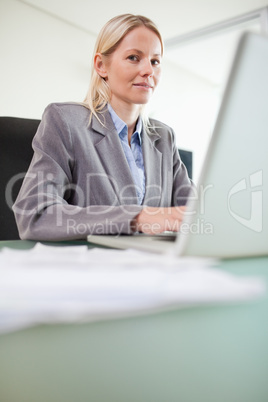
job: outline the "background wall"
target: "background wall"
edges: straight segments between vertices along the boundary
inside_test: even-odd
[[[40,118],[46,105],[55,101],[82,101],[87,91],[89,79],[91,53],[95,42],[95,37],[26,5],[15,0],[0,0],[0,37],[1,59],[0,89],[1,93],[0,102],[0,115],[5,115],[23,117]]]

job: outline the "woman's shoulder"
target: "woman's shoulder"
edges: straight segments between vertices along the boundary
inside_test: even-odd
[[[174,131],[173,131],[172,127],[161,121],[157,120],[153,118],[149,118],[149,126],[148,124],[149,133],[153,134],[157,134],[161,136],[164,135],[166,135],[168,133],[172,136],[174,135]]]
[[[81,103],[77,102],[73,102],[69,101],[71,102],[55,102],[48,104],[44,111],[44,114],[65,114],[69,116],[82,115],[88,115],[90,112],[88,108],[81,102]]]
[[[90,110],[85,106],[81,103],[75,102],[55,102],[47,105],[43,113],[42,118],[43,123],[47,123],[47,124],[60,127],[61,126],[67,126],[73,130],[73,128],[79,129],[79,127],[84,127],[88,126],[90,115]]]

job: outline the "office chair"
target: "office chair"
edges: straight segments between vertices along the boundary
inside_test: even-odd
[[[191,151],[180,149],[179,148],[179,153],[182,161],[186,167],[187,169],[189,178],[192,179],[193,177],[193,152]]]
[[[26,173],[32,158],[33,152],[31,144],[34,135],[41,120],[10,117],[0,117],[0,204],[0,240],[18,240],[19,236],[13,212],[11,208],[17,196],[25,174]]]
[[[0,117],[0,194],[0,240],[18,240],[19,236],[13,212],[11,208],[18,194],[24,177],[27,171],[33,155],[32,144],[32,140],[37,130],[40,120],[11,117]],[[179,150],[180,155],[188,171],[190,178],[192,178],[192,152],[184,150]]]

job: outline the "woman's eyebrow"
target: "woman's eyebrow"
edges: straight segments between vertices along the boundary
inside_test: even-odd
[[[132,48],[134,49],[127,49],[126,52],[134,52],[140,54],[144,54],[144,52],[138,49]],[[154,56],[152,57],[161,57],[161,53],[156,53],[152,55]]]

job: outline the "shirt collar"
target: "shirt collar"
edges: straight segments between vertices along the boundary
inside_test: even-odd
[[[108,109],[114,124],[117,132],[120,137],[123,136],[127,136],[127,126],[125,122],[119,117],[113,109],[109,103],[108,105]],[[132,136],[133,138],[137,137],[139,141],[139,142],[141,146],[142,140],[141,134],[142,132],[142,120],[140,116],[139,115],[138,122],[137,120],[135,131]]]

